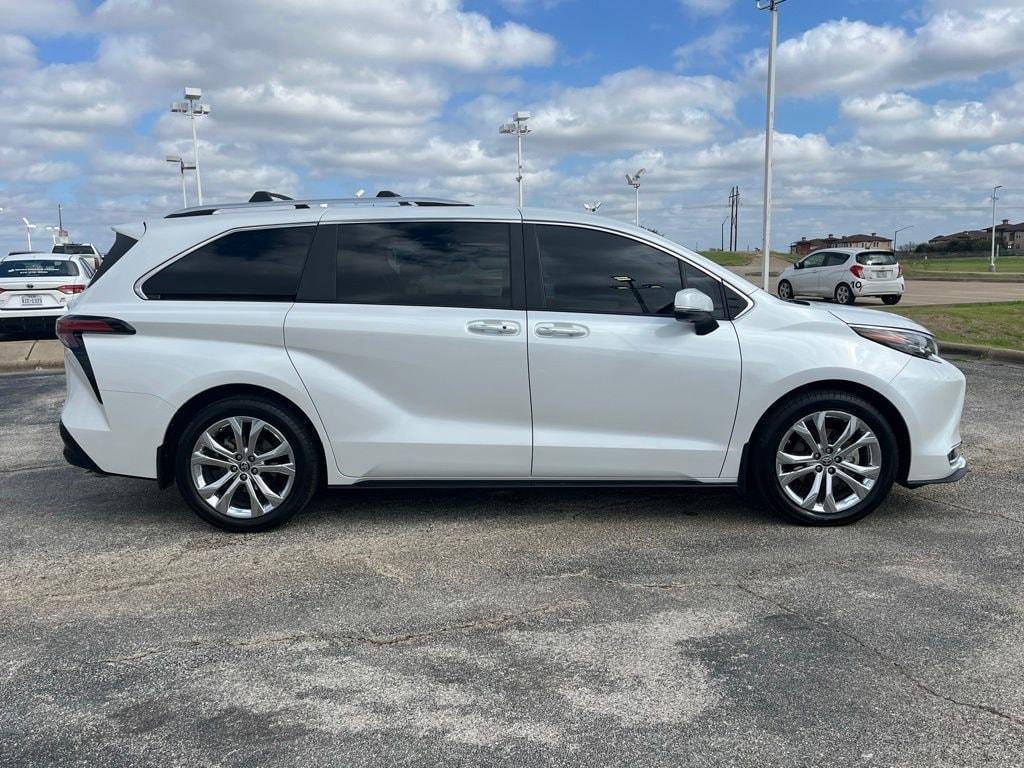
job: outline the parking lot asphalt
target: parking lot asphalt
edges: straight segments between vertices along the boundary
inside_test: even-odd
[[[972,472],[959,485],[900,490],[877,513],[850,528],[808,529],[783,523],[725,491],[607,490],[327,491],[308,512],[275,533],[244,536],[221,533],[196,519],[175,495],[143,480],[94,477],[61,462],[56,428],[64,381],[59,373],[0,376],[0,762],[20,766],[326,765],[843,766],[1024,766],[1024,368],[994,363],[962,362],[970,383],[963,434]]]

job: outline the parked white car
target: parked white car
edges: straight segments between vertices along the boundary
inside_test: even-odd
[[[52,325],[54,319],[64,314],[71,300],[84,291],[94,273],[91,257],[77,255],[36,252],[23,252],[0,257],[0,331],[26,330],[33,326]]]
[[[935,340],[922,326],[889,313],[783,302],[699,255],[646,230],[587,214],[469,205],[429,199],[381,198],[369,201],[283,201],[186,209],[133,228],[122,228],[89,290],[57,327],[66,351],[67,395],[60,426],[68,461],[96,472],[156,479],[161,487],[173,483],[203,519],[229,530],[259,531],[281,524],[304,507],[319,486],[548,485],[739,486],[799,522],[821,525],[849,523],[877,508],[896,481],[910,487],[957,480],[967,471],[958,433],[966,382],[959,370],[939,357]]]
[[[835,248],[813,252],[780,273],[777,294],[785,300],[800,296],[834,299],[839,304],[852,305],[859,297],[878,297],[887,305],[896,305],[906,290],[902,269],[893,252],[876,250],[849,248]]]

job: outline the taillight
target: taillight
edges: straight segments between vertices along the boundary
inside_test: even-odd
[[[898,278],[902,276],[902,266],[901,264],[897,264],[896,277]]]
[[[59,291],[66,294],[78,294],[83,292],[86,286],[82,284],[69,284],[60,286],[56,289]]]
[[[56,334],[63,345],[72,352],[80,364],[98,400],[102,400],[83,338],[84,334],[134,335],[137,331],[126,322],[113,318],[72,314],[60,317],[56,324]]]
[[[855,277],[859,279],[863,278],[863,265],[855,264],[850,267],[850,271]]]

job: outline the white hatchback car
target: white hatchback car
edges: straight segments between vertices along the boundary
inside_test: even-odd
[[[23,330],[49,323],[51,333],[53,321],[66,312],[70,301],[85,290],[94,273],[92,259],[81,255],[34,252],[16,252],[0,258],[0,331]]]
[[[368,200],[278,201],[186,209],[136,227],[122,229],[86,295],[57,328],[66,349],[67,393],[60,426],[68,461],[96,472],[156,479],[161,487],[174,483],[199,516],[228,530],[257,531],[280,525],[305,506],[319,486],[542,485],[740,486],[797,521],[825,526],[853,522],[881,504],[895,481],[910,486],[958,480],[966,471],[958,434],[966,380],[957,368],[940,358],[933,336],[914,322],[887,313],[784,302],[685,248],[637,227],[598,217],[542,210],[474,206],[431,199],[381,198]]]
[[[803,259],[786,268],[779,276],[778,295],[785,300],[798,296],[804,296],[833,299],[840,304],[851,305],[860,297],[878,297],[887,305],[896,305],[906,289],[901,267],[892,251],[849,248],[835,248],[812,252]]]

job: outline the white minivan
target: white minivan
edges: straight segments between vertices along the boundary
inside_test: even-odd
[[[161,487],[174,483],[200,517],[230,531],[260,531],[279,525],[301,510],[320,486],[520,486],[543,485],[726,486],[743,488],[795,521],[818,525],[844,524],[865,516],[883,501],[895,481],[909,487],[957,480],[966,472],[958,431],[966,384],[961,371],[940,357],[934,337],[912,321],[886,313],[782,301],[688,249],[640,228],[601,217],[546,210],[476,206],[436,199],[380,197],[369,200],[288,200],[257,193],[256,202],[185,209],[133,227],[122,227],[95,280],[57,330],[66,349],[67,395],[60,424],[67,460],[95,472],[155,479]]]
[[[858,248],[835,248],[813,252],[784,270],[779,276],[778,295],[784,299],[802,296],[833,299],[840,304],[851,305],[860,297],[878,297],[887,305],[895,305],[901,300],[905,287],[902,269],[893,252]]]

